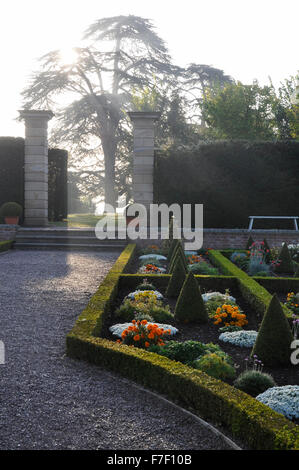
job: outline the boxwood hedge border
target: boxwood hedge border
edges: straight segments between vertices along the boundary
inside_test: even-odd
[[[223,427],[247,444],[251,449],[264,450],[281,449],[299,449],[299,427],[282,416],[248,395],[220,381],[180,363],[144,350],[119,344],[99,337],[105,316],[110,313],[112,304],[116,296],[120,283],[135,282],[144,275],[124,275],[132,261],[135,253],[135,245],[128,244],[76,322],[66,339],[67,356],[77,359],[85,360],[115,372],[163,395],[189,409],[203,418]],[[155,280],[166,286],[169,275],[155,276]],[[214,276],[221,278],[235,282],[232,276]],[[199,276],[208,282],[208,276]]]
[[[240,291],[245,300],[252,306],[257,313],[263,316],[271,300],[272,296],[263,286],[263,280],[266,280],[268,288],[273,280],[271,291],[275,293],[275,286],[273,278],[258,278],[251,277],[229,260],[225,255],[225,251],[215,250],[209,250],[209,259],[215,266],[220,268],[221,272],[226,275],[236,277]],[[292,314],[289,309],[284,306],[282,306],[287,318],[291,321],[292,317]],[[283,278],[286,285],[288,278]],[[296,279],[292,277],[291,282],[296,281]],[[278,287],[279,283],[277,282],[276,286]]]
[[[7,240],[3,241],[0,241],[0,253],[3,252],[7,251],[12,248],[13,242],[12,240]]]

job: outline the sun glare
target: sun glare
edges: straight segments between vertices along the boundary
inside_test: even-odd
[[[76,49],[71,47],[63,47],[59,52],[60,58],[62,62],[66,65],[73,64],[76,62],[78,57]]]

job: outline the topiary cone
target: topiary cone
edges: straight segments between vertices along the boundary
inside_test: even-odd
[[[244,249],[249,250],[251,246],[254,242],[253,238],[250,236],[249,236],[246,246],[246,248]]]
[[[275,271],[275,272],[280,273],[294,273],[294,269],[293,262],[290,255],[287,244],[285,243],[284,243],[279,254],[279,262],[280,264],[276,266]]]
[[[267,366],[277,366],[290,365],[291,348],[290,347],[293,337],[289,323],[283,311],[279,300],[276,294],[274,294],[268,307],[264,315],[255,344],[252,351],[252,355],[257,355],[258,359],[262,361]]]
[[[206,323],[208,320],[208,314],[204,304],[198,284],[193,274],[189,272],[185,280],[179,295],[176,305],[174,314],[175,320],[186,323],[192,322],[199,323]]]
[[[179,256],[176,260],[172,274],[167,287],[166,294],[167,297],[177,297],[179,294],[186,277],[186,271],[180,258]]]
[[[181,256],[180,257],[185,267],[187,268],[187,264],[186,257],[184,251],[182,247],[181,241],[178,240],[178,243],[174,250],[170,261],[169,267],[169,271],[170,273],[173,269],[175,260],[176,260],[177,256]]]
[[[186,273],[188,272],[186,259],[184,255],[180,250],[177,250],[177,251],[174,257],[170,263],[169,268],[169,273],[172,274],[174,269],[175,263],[176,263],[179,258],[185,270],[185,274]]]
[[[297,264],[294,275],[295,278],[299,278],[299,264]]]
[[[170,245],[167,257],[169,261],[170,261],[175,250],[176,249],[179,242],[179,240],[177,239],[172,239],[170,243]]]

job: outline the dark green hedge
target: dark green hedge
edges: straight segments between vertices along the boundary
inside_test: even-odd
[[[105,316],[110,313],[110,308],[119,286],[130,287],[132,283],[138,282],[143,276],[122,274],[129,266],[134,255],[135,245],[128,245],[108,274],[96,293],[78,319],[73,329],[67,336],[66,342],[68,355],[74,358],[88,361],[111,370],[165,395],[169,398],[192,410],[203,418],[223,426],[253,449],[299,449],[299,432],[298,427],[282,416],[248,395],[199,371],[151,352],[119,344],[93,335],[100,333],[102,322]],[[169,276],[155,276],[156,283],[165,286]],[[225,280],[234,282],[233,278],[229,277]]]
[[[5,202],[13,201],[18,203],[24,208],[24,138],[0,137],[0,206]],[[60,220],[67,216],[67,165],[68,155],[67,151],[58,149],[49,149],[48,155],[49,161],[49,205],[48,207],[50,220]],[[24,220],[21,216],[20,223]]]
[[[218,250],[209,250],[209,257],[213,264],[220,268],[225,275],[236,276],[240,291],[245,300],[253,307],[256,312],[263,316],[272,298],[271,294],[258,282],[254,278],[247,275],[244,271],[239,268]],[[291,320],[292,314],[284,305],[283,309],[288,319]]]
[[[299,142],[276,143],[270,142],[255,143],[240,141],[224,141],[201,145],[197,150],[191,151],[170,150],[166,152],[157,154],[156,159],[154,183],[155,202],[190,204],[200,203],[204,204],[204,228],[247,228],[249,215],[298,215],[299,186],[298,182],[299,166]],[[264,220],[255,222],[255,228],[293,228],[292,223],[277,221],[269,221]]]
[[[4,240],[6,241],[0,241],[0,252],[8,251],[12,246],[13,242],[14,241],[8,240]]]
[[[299,278],[291,278],[269,277],[254,277],[255,281],[257,282],[271,293],[279,293],[286,294],[289,292],[299,292]]]

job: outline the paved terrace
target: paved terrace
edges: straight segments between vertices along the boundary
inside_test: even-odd
[[[137,389],[133,384],[95,366],[65,357],[65,336],[119,254],[112,252],[90,253],[74,253],[59,251],[21,251],[15,250],[0,256],[0,338],[6,345],[6,365],[0,365],[0,449],[227,449],[229,445],[192,417],[142,390]]]

